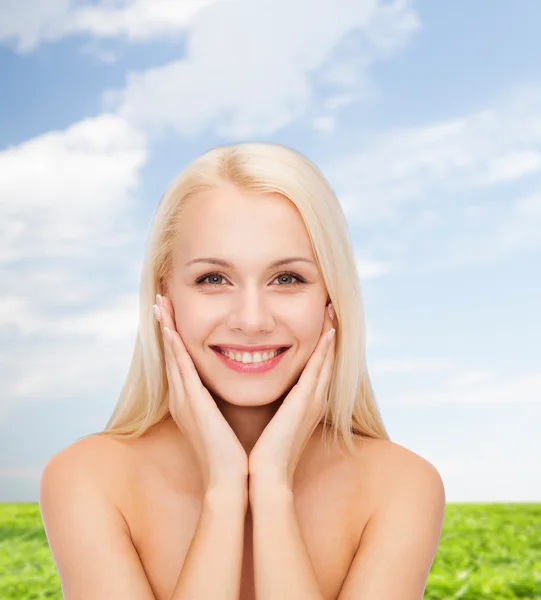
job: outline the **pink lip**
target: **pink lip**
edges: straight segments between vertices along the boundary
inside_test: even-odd
[[[215,353],[224,363],[228,367],[235,371],[243,373],[259,373],[266,372],[274,368],[280,361],[287,352],[289,348],[272,359],[261,363],[245,363],[234,361],[213,348],[212,349]]]

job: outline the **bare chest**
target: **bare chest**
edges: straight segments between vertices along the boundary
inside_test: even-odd
[[[363,483],[361,472],[354,478],[347,464],[342,464],[334,470],[329,468],[306,477],[294,492],[295,506],[301,532],[321,589],[326,600],[336,600],[349,569],[370,511],[371,501],[368,487]],[[202,508],[202,497],[192,489],[181,489],[162,472],[140,468],[138,478],[133,481],[132,499],[125,514],[134,543],[157,600],[169,600],[172,594],[195,532]],[[255,600],[253,547],[253,526],[251,512],[249,508],[245,519],[240,600]]]

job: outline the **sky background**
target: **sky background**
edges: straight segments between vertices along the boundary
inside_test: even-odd
[[[79,438],[102,429],[113,410],[126,375],[137,330],[139,278],[150,220],[167,185],[189,162],[215,145],[247,141],[285,143],[311,159],[326,175],[345,211],[358,263],[368,332],[368,366],[381,414],[392,439],[434,463],[443,478],[448,502],[541,501],[541,264],[541,3],[528,1],[432,2],[357,0],[111,0],[0,0],[0,501],[37,501],[40,474],[49,457]]]

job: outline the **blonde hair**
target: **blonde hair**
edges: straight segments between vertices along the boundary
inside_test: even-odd
[[[339,438],[350,452],[354,452],[354,439],[362,437],[390,439],[380,416],[367,370],[365,321],[359,279],[346,221],[339,202],[324,176],[313,163],[296,151],[279,144],[255,142],[221,146],[210,149],[186,167],[169,186],[157,207],[151,226],[141,280],[139,310],[139,326],[130,367],[116,407],[102,433],[137,438],[152,426],[168,418],[168,385],[160,328],[152,313],[156,294],[165,291],[172,275],[172,252],[176,242],[177,226],[187,199],[195,199],[198,192],[231,184],[241,191],[280,194],[293,202],[302,216],[309,235],[314,253],[337,318],[335,364],[329,391],[330,402],[323,425],[325,434],[331,428],[336,442]]]

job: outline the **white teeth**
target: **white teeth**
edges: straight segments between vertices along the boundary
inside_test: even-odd
[[[219,351],[224,355],[233,360],[239,362],[246,363],[244,364],[253,363],[258,363],[263,362],[269,360],[273,358],[279,353],[278,350],[259,352],[252,353],[244,352],[225,351],[220,349]]]

